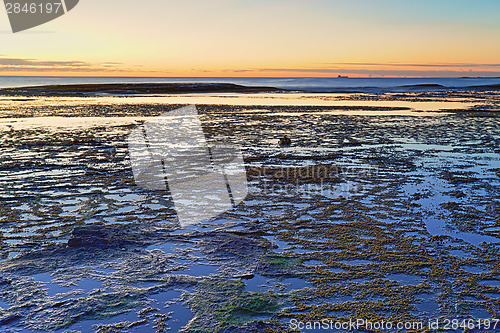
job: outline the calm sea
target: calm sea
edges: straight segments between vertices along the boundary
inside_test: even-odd
[[[178,77],[174,78],[130,77],[50,77],[28,76],[24,77],[0,76],[0,88],[7,88],[33,86],[63,84],[118,83],[230,83],[249,86],[265,86],[296,90],[303,90],[311,92],[347,92],[351,91],[368,92],[394,92],[417,91],[436,91],[453,88],[461,88],[488,85],[500,85],[500,78],[196,78]]]

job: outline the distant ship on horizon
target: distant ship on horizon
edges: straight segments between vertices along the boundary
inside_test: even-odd
[[[339,76],[336,78],[348,78],[348,76],[337,75]]]

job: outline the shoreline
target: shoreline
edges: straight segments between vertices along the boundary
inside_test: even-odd
[[[62,96],[98,96],[105,95],[126,96],[143,95],[166,94],[212,93],[252,93],[275,92],[286,92],[291,90],[282,89],[273,87],[255,86],[248,86],[226,83],[151,83],[132,84],[122,83],[116,84],[79,84],[57,85],[49,85],[0,89],[0,96],[47,96],[51,97]]]
[[[308,114],[329,113],[333,114],[346,113],[357,115],[368,113],[372,115],[383,114],[403,113],[407,115],[411,114],[439,112],[451,112],[455,111],[462,112],[472,111],[476,104],[464,101],[451,101],[446,98],[428,100],[418,99],[410,101],[399,98],[386,100],[379,98],[369,100],[357,99],[343,99],[342,97],[325,95],[312,97],[301,94],[290,94],[270,93],[268,94],[237,94],[233,96],[183,94],[160,96],[151,95],[129,96],[78,96],[74,97],[66,96],[39,96],[30,98],[16,97],[0,97],[0,105],[17,105],[27,103],[31,105],[32,110],[42,108],[41,114],[47,115],[46,107],[65,107],[82,104],[86,106],[99,105],[113,106],[120,109],[130,107],[146,107],[156,109],[159,105],[162,109],[185,105],[193,105],[211,107],[217,106],[221,109],[248,107],[266,113],[276,112],[280,114]],[[4,115],[12,113],[5,109]]]

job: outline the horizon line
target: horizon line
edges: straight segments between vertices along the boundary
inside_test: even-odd
[[[470,78],[498,79],[500,76],[389,76],[391,75],[383,76],[379,75],[371,76],[348,76],[342,75],[322,76],[112,76],[78,75],[0,75],[0,77],[45,77],[62,78],[66,77],[81,78],[232,78],[230,79],[239,78],[259,78],[264,79],[268,78],[285,79],[326,79],[330,78],[355,79],[380,79],[385,78],[394,79],[398,78],[405,79],[447,79]]]

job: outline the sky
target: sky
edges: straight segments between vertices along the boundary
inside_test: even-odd
[[[494,0],[214,0],[80,0],[79,4],[67,14],[36,28],[13,34],[5,10],[0,9],[0,75],[94,76],[195,77],[335,77],[340,74],[355,77],[429,77],[500,76],[500,0]]]

